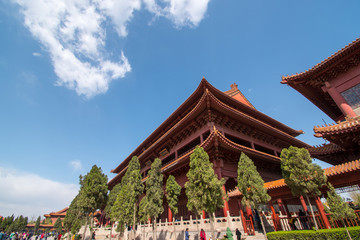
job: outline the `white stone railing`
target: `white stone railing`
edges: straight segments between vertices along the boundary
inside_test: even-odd
[[[191,236],[200,231],[200,229],[204,229],[208,236],[211,232],[211,227],[209,218],[202,219],[204,218],[194,219],[191,215],[189,220],[184,220],[181,216],[181,219],[176,222],[174,218],[172,222],[168,222],[167,219],[164,221],[160,221],[156,223],[156,230],[158,239],[164,239],[168,240],[175,239],[184,239],[184,233],[186,228],[188,228]],[[228,226],[234,233],[236,228],[238,228],[244,234],[243,225],[241,220],[241,216],[229,216],[229,211],[226,217],[214,217],[214,231],[218,233],[225,233]],[[109,228],[96,228],[96,239],[110,239],[110,232],[112,236],[112,240],[116,240],[121,239],[125,240],[130,239],[130,233],[126,228],[124,233],[119,235],[115,230],[117,225],[114,225],[111,232]],[[153,228],[152,224],[147,223],[145,224],[138,224],[136,231],[136,238],[149,240],[153,235]],[[89,237],[89,231],[87,231],[87,237]]]

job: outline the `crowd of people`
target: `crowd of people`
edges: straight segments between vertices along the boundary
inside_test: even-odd
[[[49,236],[50,238],[51,236],[52,240],[61,240],[62,234],[60,233],[49,233],[45,232],[38,234],[34,234],[31,232],[14,232],[8,233],[4,232],[0,232],[0,240],[47,240]]]
[[[229,227],[227,227],[226,233],[223,238],[223,239],[234,240],[233,235]],[[207,240],[205,231],[202,228],[200,231],[200,240]],[[242,235],[239,229],[237,227],[235,231],[236,238],[237,240],[241,240],[241,235]],[[185,240],[190,240],[190,235],[188,230],[190,229],[186,228],[185,233]],[[216,239],[212,239],[211,235],[208,239],[209,240],[214,240]],[[216,240],[218,240],[217,238]]]

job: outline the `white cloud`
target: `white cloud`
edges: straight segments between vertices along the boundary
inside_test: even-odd
[[[33,52],[32,55],[36,57],[38,57],[42,56],[41,53],[35,52]]]
[[[182,27],[186,26],[195,27],[200,23],[204,16],[207,10],[208,4],[211,0],[164,0],[160,1],[152,0],[144,0],[147,9],[151,12],[155,14],[155,16],[162,16],[167,18],[173,22],[177,27]],[[165,5],[162,8],[161,5]]]
[[[82,164],[80,160],[73,160],[75,161],[70,161],[69,164],[71,168],[75,171],[79,171],[82,170]]]
[[[107,58],[110,54],[106,52],[106,22],[109,18],[120,37],[126,37],[128,33],[127,26],[132,19],[135,11],[140,10],[144,2],[146,9],[158,17],[162,16],[172,21],[176,27],[190,26],[196,28],[204,16],[210,0],[92,0],[11,0],[19,5],[24,18],[24,24],[29,29],[33,36],[43,44],[50,54],[56,74],[58,78],[56,85],[63,86],[76,91],[77,94],[89,98],[106,92],[111,81],[120,78],[124,78],[127,73],[131,71],[131,66],[122,52],[116,61]],[[38,52],[32,54],[38,57]]]
[[[25,24],[33,35],[44,45],[49,52],[51,57],[56,75],[58,76],[57,85],[64,86],[77,92],[77,94],[89,98],[106,92],[111,81],[115,79],[125,77],[126,73],[131,71],[131,67],[123,53],[121,54],[116,62],[106,59],[105,48],[105,31],[102,27],[102,23],[106,18],[100,11],[96,5],[102,1],[78,0],[66,0],[62,1],[54,0],[34,0],[30,1],[24,0],[12,0],[20,5],[25,20]]]
[[[31,173],[20,171],[19,170],[0,167],[0,190],[1,194],[0,203],[0,211],[3,216],[18,215],[22,215],[30,217],[37,216],[60,210],[69,205],[78,192],[78,186],[73,184],[66,184],[53,181]]]

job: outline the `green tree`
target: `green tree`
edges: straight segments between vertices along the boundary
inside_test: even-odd
[[[111,212],[114,209],[115,213],[109,215],[114,219],[121,219],[120,223],[122,224],[126,223],[133,226],[133,233],[135,233],[136,218],[138,198],[142,194],[144,190],[144,186],[142,182],[142,178],[140,172],[140,164],[138,159],[135,155],[131,160],[129,164],[126,172],[121,182],[120,190],[113,205],[110,209]],[[121,225],[119,229],[123,229]]]
[[[352,239],[344,221],[344,218],[348,218],[353,219],[356,217],[354,210],[350,208],[348,204],[346,203],[342,197],[337,194],[336,193],[334,188],[329,182],[328,184],[328,188],[329,188],[327,200],[327,203],[329,207],[332,214],[332,218],[336,220],[341,220],[347,232],[348,236],[350,240]]]
[[[143,193],[144,189],[144,185],[142,182],[142,177],[140,173],[140,164],[138,159],[135,155],[131,160],[122,182],[122,185],[127,185],[129,188],[129,195],[128,193],[129,198],[128,201],[132,204],[132,208],[130,207],[131,212],[132,216],[132,223],[134,234],[135,232],[137,205],[139,196]],[[131,220],[129,219],[128,223],[131,223]],[[135,238],[135,234],[134,235],[134,239]]]
[[[80,182],[81,186],[79,194],[78,205],[83,212],[85,216],[85,226],[83,235],[85,238],[88,224],[88,219],[89,215],[93,213],[98,209],[103,209],[106,205],[108,189],[107,182],[107,175],[103,174],[101,168],[94,165],[90,171],[84,177],[80,176]]]
[[[111,190],[109,194],[108,200],[106,206],[104,210],[107,217],[110,218],[111,229],[110,230],[110,240],[111,240],[112,236],[112,232],[113,228],[112,226],[113,226],[111,222],[112,221],[111,214],[111,209],[113,206],[119,193],[121,189],[121,184],[119,183],[120,184],[116,184]]]
[[[139,206],[139,221],[145,223],[147,222],[150,217],[149,213],[147,211],[147,199],[145,195],[141,200]],[[143,228],[143,236],[145,236],[145,228]]]
[[[139,206],[139,218],[140,222],[145,222],[143,223],[147,222],[150,217],[149,213],[147,211],[147,199],[145,195],[141,200]]]
[[[225,195],[222,188],[225,182],[225,179],[218,179],[214,172],[212,163],[210,163],[208,154],[204,150],[202,147],[197,146],[193,152],[190,157],[190,168],[187,174],[188,180],[185,184],[186,193],[188,200],[187,205],[188,209],[200,215],[203,210],[209,213],[211,225],[212,235],[213,239],[215,239],[213,218],[213,214],[216,210],[217,207],[223,207],[224,201],[223,199]]]
[[[150,169],[148,177],[146,181],[146,195],[147,203],[145,204],[146,208],[146,212],[148,212],[149,216],[153,219],[153,223],[154,229],[153,239],[157,240],[156,233],[157,229],[156,228],[156,218],[164,211],[163,206],[163,194],[164,196],[163,187],[163,176],[161,172],[161,160],[157,157],[151,165],[151,169]]]
[[[70,233],[74,234],[79,231],[81,225],[80,224],[80,219],[83,215],[78,203],[79,197],[79,192],[72,201],[67,211],[63,224],[64,228],[69,234],[68,233],[68,238],[70,238]]]
[[[132,213],[133,205],[129,200],[131,194],[129,189],[131,189],[129,185],[126,184],[122,186],[114,204],[111,209],[110,216],[111,220],[114,221],[118,221],[118,226],[116,230],[116,231],[121,232],[125,231],[124,230],[124,225],[125,223],[129,224],[132,220]]]
[[[175,215],[178,213],[178,209],[177,205],[178,201],[178,198],[181,192],[181,187],[176,181],[174,176],[172,175],[170,175],[167,180],[166,185],[166,196],[169,208],[171,208],[170,209],[174,216]],[[175,224],[173,224],[173,232],[175,236],[174,238],[176,239],[175,226]],[[169,221],[172,221],[172,219],[169,219]]]
[[[326,177],[324,174],[324,172],[319,165],[312,163],[311,157],[309,153],[306,149],[291,146],[287,149],[283,149],[280,156],[281,162],[282,174],[287,185],[291,189],[293,196],[305,196],[307,200],[310,207],[316,230],[318,230],[317,222],[316,221],[311,203],[310,204],[309,196],[318,196],[322,193],[318,189],[326,184]]]
[[[167,180],[166,185],[166,196],[169,207],[174,215],[178,213],[178,209],[177,205],[178,201],[178,198],[181,192],[181,187],[176,181],[174,176],[172,175],[170,175]]]
[[[58,217],[54,225],[54,227],[57,233],[61,233],[62,229],[62,222],[60,218],[61,217]]]
[[[264,186],[264,182],[257,170],[252,160],[245,154],[242,152],[238,164],[238,190],[242,193],[243,198],[242,199],[242,204],[246,206],[252,207],[257,209],[260,213],[259,204],[266,204],[270,201],[271,197],[267,194],[267,190]],[[265,238],[267,239],[264,225],[261,217],[260,216],[261,223],[265,233]]]
[[[36,222],[34,226],[34,232],[36,235],[39,229],[40,225],[40,223],[41,219],[40,216],[39,216],[36,221]]]

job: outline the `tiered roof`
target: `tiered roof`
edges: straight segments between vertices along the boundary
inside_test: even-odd
[[[138,156],[140,162],[143,162],[152,156],[157,155],[159,150],[163,149],[167,144],[176,142],[180,133],[185,131],[187,133],[193,131],[200,125],[206,125],[207,122],[221,122],[241,131],[254,134],[262,131],[268,133],[268,138],[262,133],[262,138],[267,138],[268,142],[273,144],[276,142],[281,145],[288,144],[305,147],[310,147],[294,137],[302,133],[302,131],[295,130],[283,124],[256,110],[237,88],[236,84],[232,84],[232,89],[224,93],[214,88],[204,77],[195,92],[172,114],[142,143],[119,165],[110,172],[118,174],[107,184],[111,187],[119,181],[125,172],[129,162],[133,156]],[[231,141],[224,136],[214,128],[209,137],[201,144],[205,147],[215,136],[226,147],[238,148],[242,147],[244,151],[251,151]],[[186,154],[170,163],[173,166],[187,158],[190,154]],[[168,169],[165,165],[164,172]],[[230,116],[224,118],[223,115]],[[277,157],[271,155],[271,158]],[[251,149],[252,152],[257,150]]]
[[[66,215],[66,213],[69,207],[67,207],[61,210],[56,212],[52,212],[48,214],[46,214],[43,216],[47,218],[54,217],[62,217],[60,216],[65,217]]]

